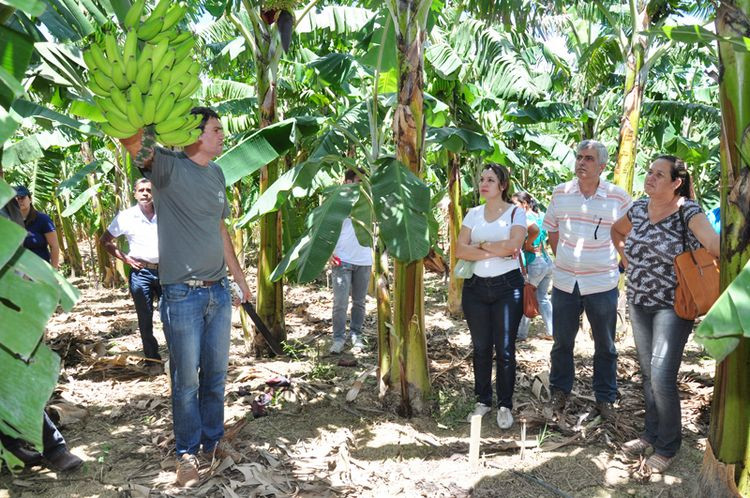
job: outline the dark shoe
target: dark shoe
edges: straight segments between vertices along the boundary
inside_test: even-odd
[[[75,470],[83,464],[83,460],[72,453],[66,448],[64,451],[61,451],[51,457],[46,458],[47,464],[46,466],[52,470],[60,472],[66,472]]]
[[[555,413],[563,411],[565,407],[567,400],[568,396],[569,395],[558,389],[553,388],[552,391],[550,405],[552,409]]]
[[[612,403],[608,402],[597,402],[596,406],[602,418],[607,421],[613,421],[616,419],[616,415],[615,410]]]
[[[23,446],[19,446],[19,447],[9,450],[14,456],[23,462],[25,466],[29,467],[37,465],[41,463],[43,457],[40,453],[32,449],[27,448]]]
[[[188,454],[184,454],[177,459],[177,467],[176,478],[177,482],[180,487],[194,487],[200,482],[200,478],[198,469],[199,465],[198,461],[195,455]]]
[[[162,363],[148,362],[149,363],[145,366],[145,370],[148,376],[158,376],[164,373],[164,368]]]

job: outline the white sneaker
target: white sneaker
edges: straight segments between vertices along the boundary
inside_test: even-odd
[[[340,354],[344,348],[345,344],[345,340],[334,340],[329,350],[331,354]]]
[[[504,430],[508,429],[512,426],[513,422],[513,418],[510,409],[506,407],[499,407],[497,414],[497,424],[499,428]]]
[[[467,417],[467,422],[471,422],[472,417],[475,415],[479,415],[483,416],[491,411],[491,407],[480,402],[477,402],[473,411]]]
[[[352,336],[352,348],[355,350],[359,350],[361,351],[365,349],[365,344],[361,337],[357,336]]]

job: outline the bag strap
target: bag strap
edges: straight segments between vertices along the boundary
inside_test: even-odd
[[[680,206],[678,210],[680,219],[682,224],[682,237],[683,253],[689,251],[693,262],[697,266],[699,266],[694,254],[692,247],[688,247],[687,242],[687,225],[684,218],[683,206]]]
[[[517,251],[517,256],[519,263],[521,271],[525,281],[528,281],[528,275],[526,265],[522,253],[522,249]],[[516,205],[511,212],[511,225],[512,225],[515,213],[518,208]]]

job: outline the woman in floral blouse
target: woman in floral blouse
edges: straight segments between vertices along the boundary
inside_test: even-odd
[[[703,246],[711,253],[718,257],[719,238],[700,207],[691,197],[690,177],[683,162],[672,156],[660,156],[650,165],[644,188],[647,196],[633,203],[629,211],[612,226],[612,237],[627,273],[627,296],[633,333],[641,370],[646,408],[644,430],[640,438],[624,443],[623,450],[630,454],[640,454],[653,450],[645,465],[653,472],[662,473],[670,465],[681,444],[681,426],[680,403],[676,381],[685,344],[692,330],[694,321],[681,319],[674,313],[674,295],[676,284],[674,257],[688,249]],[[683,234],[688,246],[683,248]]]

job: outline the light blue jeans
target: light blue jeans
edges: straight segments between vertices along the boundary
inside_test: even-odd
[[[352,299],[352,305],[350,325],[351,338],[353,343],[362,337],[362,328],[365,316],[365,304],[371,271],[371,266],[355,265],[341,261],[341,264],[332,268],[333,306],[332,314],[333,340],[337,342],[345,342],[347,338],[346,327],[348,303],[350,294]]]
[[[681,417],[680,400],[677,385],[677,378],[685,345],[693,326],[693,321],[685,320],[677,316],[673,309],[650,310],[641,306],[629,303],[630,317],[643,380],[645,404],[645,427],[641,437],[652,444],[656,453],[668,457],[673,457],[681,446]]]
[[[173,420],[177,455],[197,453],[202,445],[204,451],[209,453],[224,434],[224,391],[230,345],[231,303],[227,279],[223,279],[210,287],[191,287],[186,284],[173,284],[163,285],[161,316],[169,350]]]
[[[553,308],[548,293],[552,282],[554,266],[551,260],[538,255],[527,267],[529,282],[537,288],[536,294],[540,312],[546,328],[546,332],[548,336],[553,336]],[[517,339],[527,339],[531,319],[523,316],[519,325]]]

